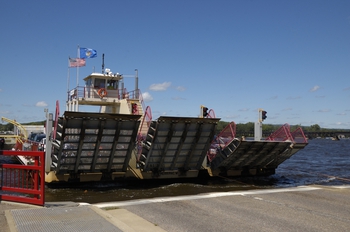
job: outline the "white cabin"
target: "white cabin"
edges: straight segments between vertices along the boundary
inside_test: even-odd
[[[66,106],[66,111],[80,112],[79,107],[81,105],[100,106],[100,113],[129,114],[136,114],[135,110],[133,111],[132,103],[137,103],[137,113],[141,113],[138,111],[143,107],[138,107],[141,105],[139,99],[140,96],[139,91],[137,88],[137,71],[135,77],[135,90],[128,92],[124,86],[123,80],[123,76],[118,73],[114,74],[107,69],[106,68],[107,73],[93,73],[88,76],[84,78],[85,84],[84,86],[79,86],[73,89],[68,92],[68,98]]]

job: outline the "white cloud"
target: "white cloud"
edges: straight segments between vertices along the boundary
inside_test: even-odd
[[[186,90],[186,88],[182,86],[178,86],[177,88],[176,86],[176,90],[181,91],[181,92]]]
[[[37,107],[45,107],[49,105],[45,102],[43,101],[42,101],[38,102],[36,104]]]
[[[145,102],[149,102],[153,100],[153,98],[150,93],[146,92],[145,92],[143,93],[142,94],[143,99]]]
[[[350,124],[349,122],[336,122],[335,124],[336,126],[340,126],[344,128],[344,127],[348,127]]]
[[[157,84],[152,84],[149,88],[150,90],[155,91],[164,91],[168,88],[170,87],[171,83],[172,82],[163,82],[165,83]]]
[[[314,92],[318,90],[318,89],[321,87],[317,85],[315,86],[309,90],[311,91],[309,92]]]
[[[318,112],[323,112],[321,113],[326,112],[330,112],[330,110],[328,109],[322,109],[317,111]]]

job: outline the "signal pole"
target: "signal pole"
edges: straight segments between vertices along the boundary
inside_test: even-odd
[[[46,136],[46,140],[45,159],[45,172],[49,173],[51,169],[50,169],[52,161],[51,155],[52,143],[52,139],[55,137],[52,135],[53,119],[53,115],[52,113],[48,113],[48,109],[44,109],[44,111],[46,114],[46,131],[45,129]],[[42,178],[44,178],[43,175]],[[57,118],[56,120],[58,120]]]
[[[200,118],[205,118],[208,114],[208,108],[206,106],[202,105],[201,104],[200,111]]]
[[[267,112],[265,110],[261,109],[259,109],[258,112],[258,120],[259,121],[255,122],[254,129],[254,140],[257,141],[261,141],[262,135],[262,124],[263,120],[264,120],[268,117],[266,116]]]

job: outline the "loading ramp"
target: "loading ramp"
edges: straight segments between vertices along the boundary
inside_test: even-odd
[[[219,151],[215,158],[211,163],[211,169],[237,170],[259,168],[263,168],[268,165],[272,166],[277,167],[277,161],[281,161],[283,154],[287,153],[290,154],[292,142],[282,142],[260,141],[245,141],[233,140],[230,144],[223,149]],[[289,155],[284,155],[284,157],[289,157]]]
[[[72,175],[82,173],[101,173],[126,172],[132,152],[135,146],[136,137],[140,122],[140,115],[127,115],[119,114],[97,113],[75,112],[66,111],[63,116],[58,119],[58,124],[55,138],[53,141],[53,152],[51,156],[52,160],[51,170],[58,174],[64,174],[68,173]]]
[[[146,138],[142,143],[142,151],[138,159],[138,164],[144,176],[148,175],[145,173],[151,173],[152,178],[159,178],[171,175],[175,178],[182,177],[197,177],[198,172],[201,168],[206,155],[207,151],[214,136],[217,124],[220,119],[218,118],[201,118],[179,117],[161,117],[154,121],[151,122]],[[192,170],[193,174],[189,174]]]
[[[235,123],[232,122],[218,135],[212,143],[211,148],[208,154],[208,159],[210,163],[211,172],[215,175],[240,176],[243,175],[267,175],[274,174],[275,170],[278,166],[297,152],[307,146],[308,142],[301,128],[298,128],[291,133],[289,124],[285,124],[264,140],[248,140],[235,138],[236,130]]]

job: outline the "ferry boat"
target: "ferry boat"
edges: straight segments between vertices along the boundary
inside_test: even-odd
[[[306,146],[307,141],[301,129],[290,133],[288,125],[284,125],[281,129],[263,141],[251,141],[235,137],[235,123],[231,122],[224,130],[216,135],[216,127],[221,118],[216,118],[214,111],[201,106],[201,117],[176,117],[162,116],[153,120],[150,106],[145,107],[141,92],[138,88],[138,73],[135,69],[135,88],[129,92],[124,86],[123,75],[112,73],[109,68],[101,73],[92,73],[84,79],[85,85],[75,87],[67,92],[66,111],[60,116],[58,101],[56,105],[55,119],[48,117],[48,125],[53,122],[53,126],[48,126],[47,137],[45,166],[46,172],[45,179],[46,183],[57,182],[74,182],[137,179],[155,179],[198,178],[202,172],[210,176],[272,175],[278,165]],[[81,106],[99,108],[98,112],[80,111]],[[30,165],[30,161],[22,160],[22,163]]]

